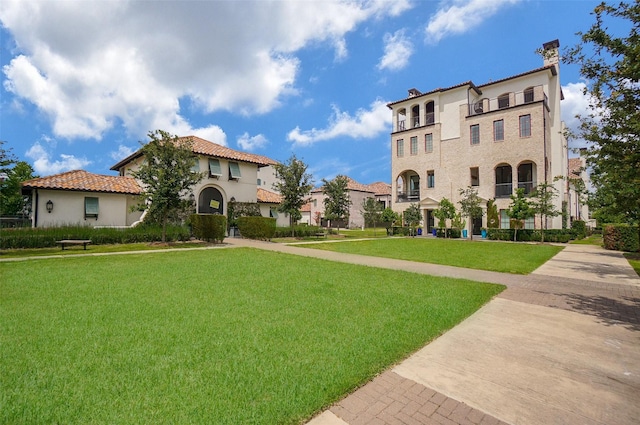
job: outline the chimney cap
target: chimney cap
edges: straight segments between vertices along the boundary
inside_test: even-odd
[[[548,41],[550,42],[543,43],[543,49],[546,50],[547,50],[555,48],[559,48],[560,44],[558,39],[554,39],[556,40]]]

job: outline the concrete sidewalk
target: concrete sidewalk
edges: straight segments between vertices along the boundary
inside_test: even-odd
[[[637,424],[640,413],[640,280],[621,254],[586,245],[567,245],[563,251],[528,277],[352,255],[244,240],[229,240],[235,246],[246,246],[338,261],[505,284],[508,289],[459,325],[396,366],[382,374],[310,421],[310,425],[402,424]]]

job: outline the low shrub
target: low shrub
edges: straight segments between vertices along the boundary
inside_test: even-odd
[[[575,233],[577,239],[582,239],[587,236],[588,236],[588,230],[586,224],[583,220],[574,220],[571,224],[571,228]]]
[[[244,216],[237,218],[238,228],[242,236],[249,239],[268,240],[274,237],[276,226],[276,219],[267,217]]]
[[[548,229],[544,231],[544,241],[547,242],[566,243],[576,238],[576,231],[573,229],[569,230],[565,229]],[[526,242],[540,242],[542,239],[542,234],[540,229],[519,229],[517,233],[517,241]],[[494,240],[513,241],[514,235],[514,229],[487,229],[487,239]]]
[[[224,215],[206,214],[192,214],[190,217],[193,235],[197,238],[201,240],[218,243],[222,243],[225,237],[227,219]]]
[[[144,224],[133,228],[94,228],[86,226],[72,226],[41,228],[25,228],[3,229],[0,241],[0,249],[24,249],[56,247],[56,241],[64,239],[84,239],[91,240],[94,245],[135,243],[144,242],[154,242],[162,240],[162,226]],[[177,241],[188,241],[191,235],[189,229],[185,226],[175,226],[167,225],[166,241],[170,242]]]
[[[640,251],[640,243],[638,230],[638,226],[631,226],[627,224],[610,224],[604,226],[603,239],[603,244],[605,249],[632,252],[636,252]]]
[[[296,226],[292,230],[292,226],[284,227],[278,227],[275,229],[274,238],[280,238],[291,237],[293,233],[297,237],[303,238],[306,237],[311,237],[323,230],[318,226],[310,226],[305,224]]]
[[[460,238],[461,236],[461,230],[459,229],[454,229],[450,228],[448,229],[439,228],[437,231],[436,236],[439,238]]]
[[[411,233],[409,227],[399,226],[393,226],[391,229],[391,235],[396,235],[407,236]]]

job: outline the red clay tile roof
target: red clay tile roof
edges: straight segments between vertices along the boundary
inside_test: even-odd
[[[374,192],[375,195],[391,195],[391,185],[383,182],[377,182],[367,185],[369,191]]]
[[[300,212],[310,212],[311,210],[311,202],[307,202],[307,203],[303,205],[300,209]]]
[[[278,164],[279,163],[265,156],[247,153],[235,150],[229,148],[206,140],[195,136],[185,136],[177,138],[179,142],[185,141],[189,141],[193,143],[192,149],[194,153],[211,157],[227,159],[257,164],[259,166],[265,166]],[[116,171],[135,159],[142,156],[141,149],[116,164],[110,168]]]
[[[347,176],[348,181],[347,188],[349,190],[373,193],[377,195],[382,195],[391,194],[391,185],[387,184],[383,182],[378,182],[367,185],[359,183]],[[323,191],[323,185],[312,190],[311,193],[318,193]]]
[[[141,188],[135,179],[131,177],[101,175],[95,174],[82,170],[75,170],[67,172],[45,177],[28,180],[22,183],[22,188],[44,189],[65,190],[131,194],[141,194]]]
[[[278,204],[282,202],[282,195],[272,192],[266,190],[258,187],[257,192],[257,202],[262,203],[271,203]]]

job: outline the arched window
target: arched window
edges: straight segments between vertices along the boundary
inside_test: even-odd
[[[223,208],[223,197],[220,191],[213,187],[207,187],[200,192],[198,199],[198,213],[205,214],[223,214],[224,209]]]
[[[525,103],[529,103],[534,101],[534,89],[533,87],[529,87],[524,90],[524,101]]]
[[[402,109],[398,110],[397,119],[397,126],[396,131],[404,131],[406,128],[406,109]]]
[[[508,197],[512,194],[513,190],[512,185],[512,167],[506,164],[505,165],[501,165],[495,168],[495,198],[503,198]]]
[[[420,126],[419,107],[419,105],[415,105],[416,106],[413,106],[411,112],[412,118],[412,128],[415,128]]]
[[[430,101],[425,104],[425,125],[429,125],[434,123],[435,122],[434,101]]]
[[[507,93],[500,95],[498,98],[498,108],[501,109],[509,107],[510,103],[510,97],[509,93]]]

